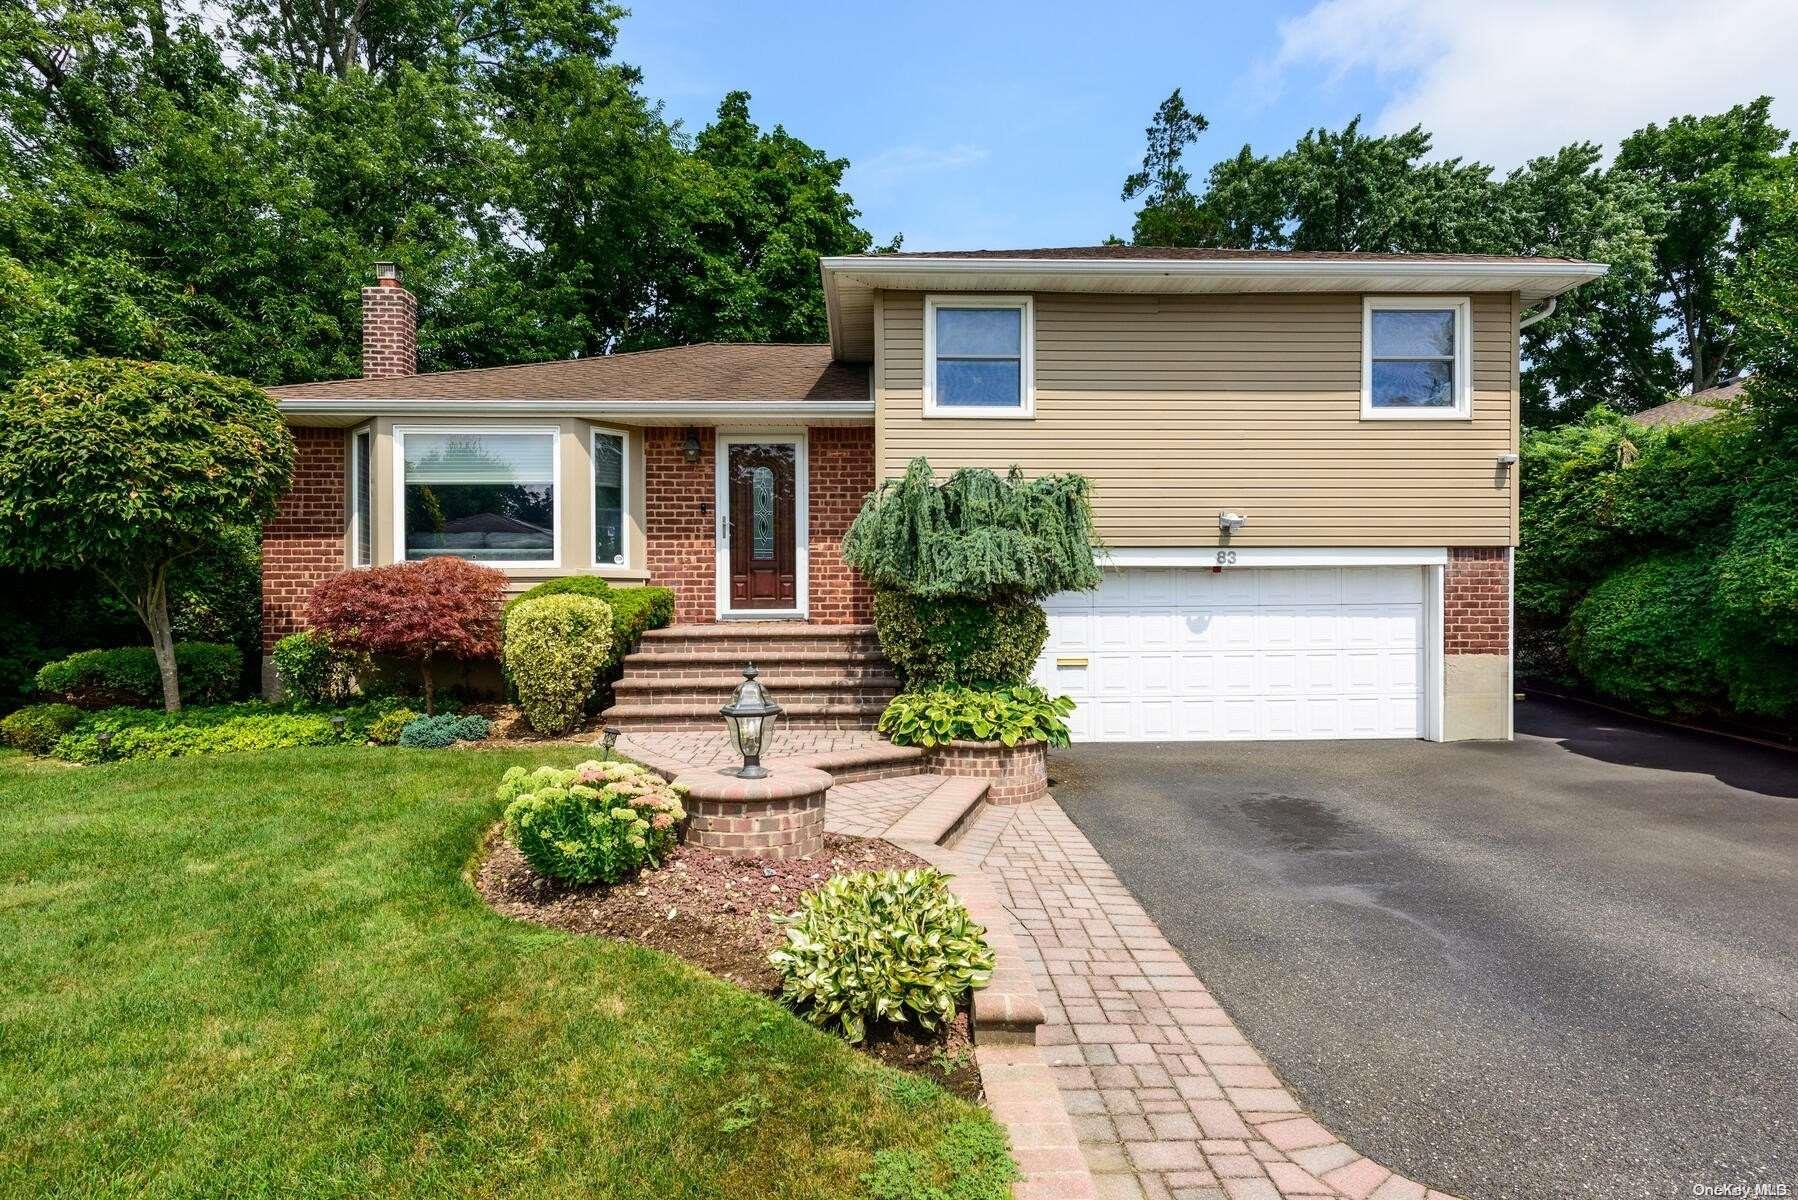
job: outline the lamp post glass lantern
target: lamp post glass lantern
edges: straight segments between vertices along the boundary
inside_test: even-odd
[[[744,681],[737,686],[731,702],[720,709],[727,722],[734,745],[744,760],[744,765],[733,772],[740,778],[764,778],[768,773],[759,761],[770,745],[775,724],[783,710],[769,696],[764,686],[759,683],[757,669],[751,664],[744,670]]]

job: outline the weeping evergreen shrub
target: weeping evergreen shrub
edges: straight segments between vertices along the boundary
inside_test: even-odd
[[[997,689],[1026,683],[1048,633],[1040,599],[1058,592],[1098,586],[1088,481],[1075,473],[1027,479],[1017,467],[1002,477],[987,469],[961,468],[939,485],[926,458],[912,460],[903,478],[885,482],[869,496],[844,539],[844,557],[874,584],[876,636],[908,690],[950,685]]]
[[[962,468],[938,486],[927,459],[916,458],[902,479],[886,481],[869,497],[844,538],[844,557],[878,588],[892,589],[925,599],[1038,600],[1061,591],[1093,589],[1099,585],[1088,481],[1076,473],[1026,479],[1016,466],[1003,478],[987,469]]]

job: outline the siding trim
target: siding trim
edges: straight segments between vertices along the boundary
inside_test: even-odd
[[[1447,564],[1448,552],[1444,547],[1239,547],[1195,546],[1187,547],[1132,547],[1097,551],[1094,557],[1099,566],[1117,568],[1148,567],[1203,567],[1220,566],[1242,568],[1285,567],[1436,566]],[[1220,561],[1220,555],[1233,555],[1228,561]]]

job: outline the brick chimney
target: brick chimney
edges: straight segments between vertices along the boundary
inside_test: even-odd
[[[364,378],[388,378],[417,374],[417,355],[416,338],[417,308],[415,295],[401,286],[397,264],[377,261],[374,265],[376,285],[362,288],[362,373]]]

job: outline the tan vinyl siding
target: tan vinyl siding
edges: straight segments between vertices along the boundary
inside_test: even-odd
[[[1472,419],[1369,422],[1360,418],[1362,296],[1354,295],[1160,297],[1046,293],[1035,296],[1035,419],[927,418],[922,415],[923,297],[915,293],[882,293],[877,311],[877,458],[883,477],[901,473],[909,459],[923,454],[942,472],[967,464],[1003,469],[1017,462],[1030,474],[1076,470],[1092,479],[1099,534],[1114,547],[1215,545],[1219,510],[1244,510],[1251,520],[1230,542],[1237,546],[1508,545],[1515,540],[1514,470],[1499,472],[1496,457],[1517,447],[1516,296],[1510,293],[1473,295]]]

